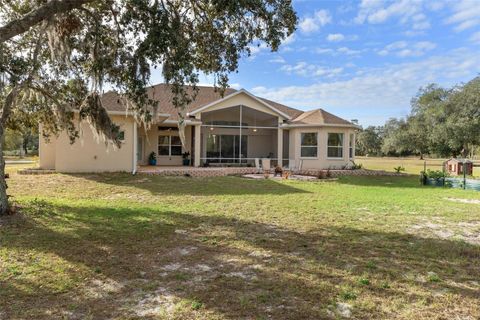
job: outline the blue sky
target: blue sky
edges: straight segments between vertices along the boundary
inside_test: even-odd
[[[369,0],[347,1],[305,0],[293,0],[293,6],[299,17],[297,29],[281,46],[277,52],[272,52],[262,43],[251,47],[252,55],[241,60],[238,73],[230,75],[230,86],[237,89],[243,88],[259,96],[271,99],[302,110],[321,108],[347,119],[358,119],[361,126],[380,125],[392,117],[405,117],[410,111],[410,102],[421,87],[431,83],[449,86],[466,82],[480,74],[480,0],[399,0],[395,1]],[[151,83],[157,83],[163,81],[159,69],[152,73]],[[213,85],[213,77],[201,76],[201,85]]]
[[[480,73],[480,0],[434,1],[401,0],[397,1],[331,1],[297,0],[292,3],[299,17],[298,30],[283,44],[278,52],[273,53],[263,45],[252,48],[253,56],[243,58],[237,74],[231,75],[231,86],[245,89],[257,95],[301,109],[323,108],[347,119],[358,119],[362,125],[382,124],[390,117],[406,116],[410,110],[410,101],[420,87],[432,82],[447,86],[468,81]]]

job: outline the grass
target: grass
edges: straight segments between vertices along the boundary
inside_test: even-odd
[[[392,172],[396,171],[393,169],[400,166],[405,168],[405,173],[414,174],[418,175],[422,171],[424,170],[424,164],[426,160],[427,165],[427,169],[434,170],[442,170],[442,164],[447,159],[436,159],[426,158],[425,160],[421,160],[417,158],[411,157],[406,158],[390,157],[356,157],[355,162],[359,164],[362,164],[364,168],[374,170],[383,170]],[[480,178],[480,167],[474,167],[473,175]]]
[[[460,199],[480,200],[479,192],[418,186],[417,177],[346,177],[334,182],[316,182],[252,180],[237,177],[205,178],[162,177],[121,174],[20,176],[12,173],[8,189],[22,208],[23,215],[0,220],[0,319],[52,319],[69,318],[92,319],[299,319],[319,319],[340,317],[345,308],[350,308],[352,319],[476,319],[480,317],[480,268],[480,205],[474,202],[464,203],[451,200]]]

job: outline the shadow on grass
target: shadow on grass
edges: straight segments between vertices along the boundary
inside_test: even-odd
[[[144,189],[155,195],[184,195],[199,196],[222,195],[247,195],[251,194],[258,195],[265,195],[270,194],[277,195],[281,195],[297,193],[307,193],[309,192],[277,181],[266,179],[257,180],[232,176],[204,178],[180,177],[165,177],[154,175],[137,175],[132,178],[132,174],[112,173],[106,174],[76,174],[71,176],[78,177],[97,182],[119,186],[134,186],[137,188]],[[214,179],[216,183],[210,183]]]
[[[81,207],[55,207],[43,202],[42,209],[52,214],[44,215],[34,209],[28,212],[36,218],[21,226],[0,229],[1,249],[10,252],[24,252],[14,259],[21,259],[25,269],[37,259],[37,253],[51,258],[51,264],[29,272],[4,270],[0,284],[0,307],[5,318],[149,318],[159,310],[167,310],[169,318],[192,318],[202,312],[227,319],[271,317],[275,319],[317,319],[326,317],[337,301],[358,298],[347,302],[354,304],[353,315],[357,318],[390,318],[396,315],[395,304],[382,308],[382,303],[413,304],[425,318],[434,318],[440,311],[448,319],[448,310],[442,309],[442,302],[455,305],[454,314],[478,315],[479,287],[473,288],[468,284],[479,279],[480,247],[454,241],[419,238],[411,235],[336,227],[320,228],[307,232],[284,229],[274,225],[217,216],[204,216],[187,213],[182,214],[146,208]],[[183,301],[183,308],[172,310],[171,301]],[[439,279],[428,280],[428,272],[435,272]],[[358,283],[362,277],[370,280],[368,285]],[[449,296],[434,295],[448,289]]]

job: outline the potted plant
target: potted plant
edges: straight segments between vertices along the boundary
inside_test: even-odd
[[[185,166],[189,166],[190,164],[190,153],[188,152],[184,152],[183,154],[182,152],[183,164]]]
[[[155,152],[152,151],[149,156],[148,159],[149,166],[150,165],[155,166],[157,163],[156,155]]]

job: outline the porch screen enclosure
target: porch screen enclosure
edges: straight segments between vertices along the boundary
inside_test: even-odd
[[[219,110],[207,112],[202,114],[202,155],[201,160],[203,164],[224,166],[233,165],[253,165],[256,158],[270,158],[274,162],[277,158],[278,117],[242,105]]]

